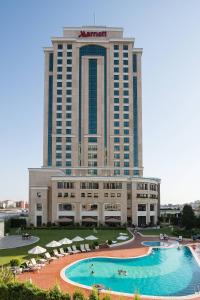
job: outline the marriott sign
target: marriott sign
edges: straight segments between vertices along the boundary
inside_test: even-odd
[[[80,33],[78,37],[81,38],[81,37],[85,38],[90,37],[105,37],[107,36],[107,32],[105,31],[96,32],[80,31]]]

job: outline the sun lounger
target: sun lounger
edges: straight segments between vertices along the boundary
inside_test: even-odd
[[[54,249],[53,252],[55,256],[59,258],[64,256],[64,254],[58,253],[58,250],[56,249]]]
[[[35,267],[30,261],[29,261],[25,262],[25,264],[27,269],[28,267],[29,271],[34,271],[42,269],[41,268],[41,267],[36,265]]]
[[[181,241],[183,241],[183,240],[182,236],[179,236],[178,239],[179,243]]]
[[[74,251],[70,248],[72,247],[67,247],[67,250],[69,254],[74,254]]]
[[[43,267],[46,265],[43,263],[37,263],[35,259],[36,258],[31,258],[30,261],[33,266]]]
[[[69,255],[69,253],[63,251],[65,250],[63,248],[59,248],[60,254],[64,255],[65,256]]]
[[[80,253],[81,251],[76,248],[76,245],[72,245],[72,249],[74,253]]]
[[[89,246],[89,244],[86,244],[84,245],[87,252],[90,252],[91,250]]]
[[[50,255],[48,251],[47,253],[46,251],[45,256],[48,261],[50,261],[58,259],[57,257],[53,256]]]
[[[160,236],[160,240],[164,240],[164,236],[161,232]]]
[[[81,244],[80,247],[81,252],[86,252],[86,251],[83,244]]]

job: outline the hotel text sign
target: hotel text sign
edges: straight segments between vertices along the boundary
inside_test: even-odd
[[[96,32],[92,32],[80,31],[80,33],[78,37],[81,38],[81,37],[85,38],[92,37],[105,37],[107,36],[107,32],[105,31]]]

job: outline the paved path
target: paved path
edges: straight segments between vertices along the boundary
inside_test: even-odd
[[[39,238],[34,236],[31,236],[31,238],[26,240],[23,240],[21,235],[9,235],[11,236],[6,236],[0,239],[0,250],[4,249],[8,249],[21,247],[25,246],[30,245],[39,241]]]
[[[66,282],[60,277],[60,271],[65,267],[73,262],[80,259],[96,256],[124,257],[135,257],[147,254],[149,248],[141,245],[141,242],[145,240],[152,240],[152,237],[142,237],[137,234],[135,240],[128,244],[119,246],[112,248],[102,249],[87,253],[81,253],[65,257],[51,263],[43,268],[39,272],[31,273],[24,273],[18,276],[19,281],[26,281],[31,279],[33,283],[40,287],[44,289],[48,289],[52,287],[57,283],[63,291],[68,292],[71,294],[77,289],[77,287]],[[126,299],[127,300],[133,300],[133,297],[114,295],[110,296],[114,300]],[[86,289],[82,289],[87,296],[90,292]],[[157,299],[154,297],[148,298],[146,297],[141,300]],[[157,238],[153,238],[153,240],[160,240]],[[200,297],[197,297],[196,300],[200,300]],[[162,297],[158,299],[167,299]],[[170,299],[174,299],[172,296]]]

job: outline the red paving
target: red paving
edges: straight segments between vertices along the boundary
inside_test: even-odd
[[[26,281],[31,279],[32,282],[39,287],[46,289],[52,288],[57,283],[63,291],[72,294],[75,290],[80,289],[87,295],[91,292],[86,289],[80,288],[73,285],[64,281],[60,276],[60,271],[65,267],[75,261],[81,259],[96,256],[124,257],[135,257],[147,254],[149,247],[143,247],[140,243],[144,240],[152,240],[152,237],[146,238],[148,237],[142,238],[138,235],[137,235],[136,239],[132,242],[126,245],[98,250],[91,252],[87,253],[83,253],[72,255],[67,256],[54,261],[47,265],[37,272],[28,272],[18,275],[18,281]],[[117,300],[124,298],[133,300],[133,297],[114,295],[112,295],[112,299]],[[148,298],[140,298],[143,299],[155,299],[154,297]],[[200,300],[200,296],[194,299]],[[153,240],[157,240],[154,237]],[[169,298],[173,300],[173,297]]]

